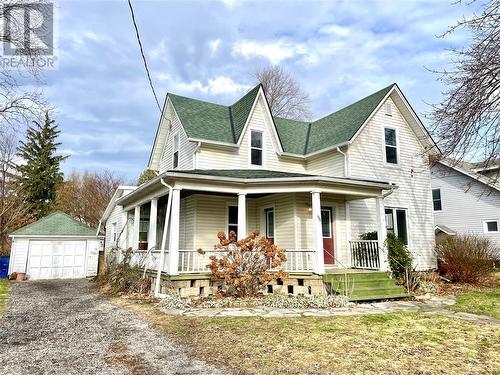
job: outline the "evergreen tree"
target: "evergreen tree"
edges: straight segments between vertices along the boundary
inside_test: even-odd
[[[50,119],[48,112],[46,112],[44,124],[33,121],[33,125],[28,128],[25,141],[20,141],[21,145],[17,148],[17,155],[24,160],[17,167],[18,175],[17,179],[26,196],[25,200],[31,211],[37,218],[42,217],[49,214],[56,197],[56,186],[63,181],[63,174],[60,169],[60,164],[67,156],[56,155],[57,148],[61,143],[55,142],[60,132],[57,127],[54,120]]]

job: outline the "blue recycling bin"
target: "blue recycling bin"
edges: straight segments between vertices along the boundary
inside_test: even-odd
[[[8,276],[9,258],[10,257],[0,257],[0,278],[7,278]]]

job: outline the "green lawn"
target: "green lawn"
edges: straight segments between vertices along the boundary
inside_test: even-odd
[[[486,288],[476,289],[471,288],[457,293],[456,298],[456,304],[450,307],[452,310],[490,316],[500,319],[500,288],[484,289]]]
[[[498,325],[475,323],[451,317],[418,313],[404,313],[328,318],[238,318],[234,317],[192,318],[166,315],[150,304],[135,304],[131,302],[119,302],[138,313],[145,319],[175,340],[192,348],[198,358],[218,366],[228,368],[242,374],[292,373],[336,374],[367,373],[398,374],[455,374],[459,373],[486,374],[498,373],[498,364],[500,348],[500,331]]]
[[[0,279],[0,314],[1,314],[5,311],[9,290],[9,281],[5,279]]]

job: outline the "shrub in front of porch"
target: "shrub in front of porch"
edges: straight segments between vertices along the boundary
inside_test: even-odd
[[[231,231],[227,237],[224,232],[219,232],[217,236],[220,242],[214,247],[221,255],[213,255],[209,257],[211,263],[207,266],[211,272],[213,281],[223,281],[223,285],[222,294],[231,296],[244,297],[255,296],[264,290],[267,284],[279,279],[285,279],[289,276],[281,267],[286,261],[285,251],[264,236],[258,238],[259,232],[255,231],[243,239],[237,241],[235,232]],[[200,249],[198,251],[203,254],[204,250]]]

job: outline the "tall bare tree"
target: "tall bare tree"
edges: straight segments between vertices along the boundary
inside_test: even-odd
[[[459,21],[441,36],[445,37],[462,29],[469,31],[471,36],[470,45],[462,49],[452,50],[454,57],[451,70],[438,71],[439,78],[447,87],[441,102],[433,106],[432,119],[434,123],[433,133],[436,137],[441,149],[446,157],[451,157],[458,162],[465,160],[484,160],[484,166],[488,167],[500,154],[500,0],[486,2],[481,13]]]
[[[270,108],[273,116],[281,117],[299,120],[311,119],[312,115],[309,105],[310,104],[309,97],[300,87],[298,83],[289,72],[280,66],[276,65],[258,69],[255,74],[255,78],[263,85]]]
[[[41,119],[48,106],[40,90],[33,88],[41,83],[42,65],[35,63],[40,53],[35,49],[27,49],[22,47],[25,42],[25,36],[40,27],[36,17],[40,17],[39,13],[33,12],[29,15],[34,18],[28,23],[24,22],[24,18],[19,16],[20,12],[19,6],[27,2],[21,0],[0,0],[0,44],[10,45],[23,51],[23,55],[16,55],[14,59],[23,58],[28,64],[10,63],[7,55],[0,67],[0,128],[18,129],[20,125],[26,125],[34,119]],[[33,4],[39,3],[44,4],[46,0],[35,0],[29,2]]]
[[[14,135],[10,132],[4,130],[0,132],[0,255],[5,255],[9,254],[10,248],[10,243],[9,234],[15,230],[34,220],[34,218],[29,212],[29,208],[24,203],[24,198],[23,193],[15,178],[16,145]]]
[[[63,211],[71,215],[82,222],[92,227],[97,228],[100,219],[106,207],[118,186],[123,183],[123,179],[117,176],[112,172],[106,170],[101,172],[87,172],[82,173],[74,172],[61,184],[57,187],[56,196],[55,209]]]

